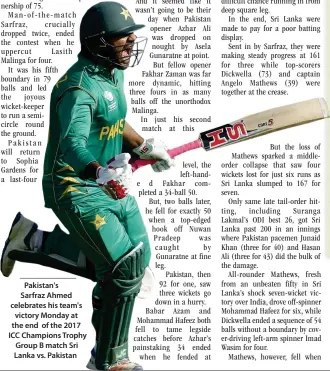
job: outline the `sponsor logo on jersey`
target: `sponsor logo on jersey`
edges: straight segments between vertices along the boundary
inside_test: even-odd
[[[108,112],[110,112],[116,109],[117,107],[117,102],[115,101],[114,100],[113,94],[109,91],[105,91],[104,93],[104,97],[111,103],[109,104],[108,105]]]
[[[103,126],[100,131],[99,140],[103,140],[104,139],[109,140],[116,137],[118,135],[122,135],[123,133],[124,126],[125,122],[125,119],[120,119],[114,124],[110,126]]]

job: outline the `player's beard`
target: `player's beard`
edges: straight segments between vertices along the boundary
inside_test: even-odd
[[[98,57],[100,64],[105,66],[108,65],[111,69],[116,68],[121,70],[125,70],[129,67],[132,56],[133,45],[125,45],[123,46],[102,48],[101,47],[97,57]]]
[[[120,48],[123,50],[117,51],[116,52],[116,68],[119,69],[124,70],[128,68],[129,67],[132,56],[134,44],[133,46],[133,43]]]
[[[142,38],[138,38],[133,42],[127,43],[123,45],[119,46],[113,46],[109,44],[106,48],[101,48],[99,52],[102,57],[106,59],[113,69],[114,68],[124,70],[129,67],[133,67],[139,64],[144,52],[147,42],[147,38],[143,37]]]
[[[147,38],[143,37],[139,37],[139,41],[136,41],[124,44],[125,45],[115,46],[109,44],[103,39],[101,39],[102,45],[100,42],[95,48],[87,43],[85,45],[86,49],[90,54],[90,58],[95,61],[95,63],[105,67],[112,71],[115,68],[122,70],[125,70],[129,67],[133,67],[138,65],[144,53],[147,41]]]

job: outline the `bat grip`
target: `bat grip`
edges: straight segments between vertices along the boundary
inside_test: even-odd
[[[196,140],[188,143],[178,147],[168,150],[169,155],[173,158],[179,155],[188,151],[202,147],[201,141],[198,139]],[[135,161],[131,159],[129,162],[131,164],[133,172],[140,168],[154,163],[158,161],[156,160],[147,160],[139,159],[135,160]]]

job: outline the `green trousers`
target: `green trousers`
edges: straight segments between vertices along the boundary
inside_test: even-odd
[[[143,221],[136,201],[134,197],[129,195],[120,200],[113,200],[101,191],[81,200],[70,209],[53,210],[56,215],[69,232],[69,235],[63,231],[57,226],[49,235],[42,250],[47,254],[56,254],[77,262],[80,250],[81,250],[94,267],[97,280],[103,280],[107,273],[114,267],[114,263],[128,251],[142,242],[146,248],[145,263],[148,267],[151,253],[149,241],[146,229]]]
[[[109,365],[121,358],[126,358],[128,353],[128,334],[136,293],[132,297],[120,299],[112,289],[111,284],[101,284],[109,275],[121,258],[143,241],[144,251],[144,266],[148,267],[151,253],[147,233],[135,198],[129,195],[121,200],[112,200],[100,190],[100,193],[81,200],[70,209],[54,210],[55,214],[70,233],[66,234],[58,225],[48,236],[43,247],[43,252],[47,254],[57,254],[72,261],[77,262],[81,251],[93,266],[98,282],[94,288],[92,296],[93,309],[92,322],[96,332],[96,341],[97,347],[96,362],[100,364],[101,369],[108,369]],[[132,284],[132,291],[136,284],[134,276],[129,282],[130,272],[126,279],[124,276],[125,285],[129,288]],[[111,323],[110,328],[106,323]]]

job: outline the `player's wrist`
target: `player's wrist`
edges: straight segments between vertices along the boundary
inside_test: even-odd
[[[101,167],[103,166],[98,166],[96,170],[96,178],[97,180],[100,176],[100,171],[105,168]]]
[[[139,147],[144,144],[146,140],[143,138],[139,136],[138,138],[137,136],[132,144],[132,147],[131,147],[133,150]]]
[[[152,151],[153,147],[148,140],[143,140],[143,142],[135,148],[134,147],[133,152],[139,156],[145,155],[148,154]]]
[[[97,161],[93,161],[89,163],[88,163],[84,170],[82,177],[82,178],[87,179],[97,179],[97,171],[100,166],[101,168],[101,166]]]

